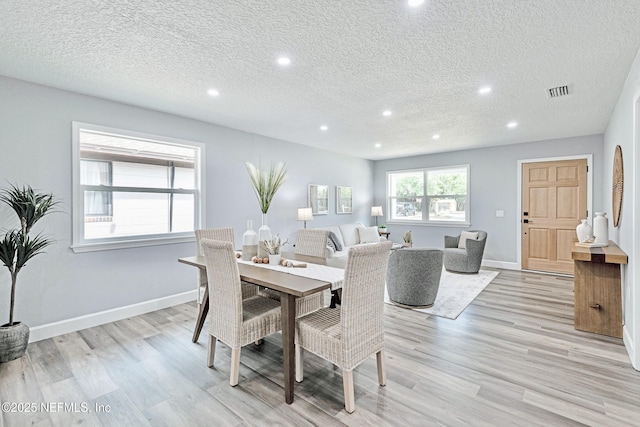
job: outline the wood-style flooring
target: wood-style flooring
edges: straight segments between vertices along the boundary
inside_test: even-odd
[[[0,400],[11,409],[28,406],[36,412],[2,412],[0,427],[36,425],[135,426],[367,426],[550,426],[583,425],[603,426],[640,425],[640,372],[633,370],[621,340],[575,330],[573,324],[573,278],[501,270],[499,275],[456,320],[435,317],[385,304],[387,386],[378,387],[375,357],[368,360],[355,370],[356,410],[352,415],[344,411],[341,371],[311,354],[305,356],[305,381],[295,387],[295,401],[291,406],[284,403],[281,345],[281,335],[269,336],[262,346],[249,345],[242,350],[239,386],[229,387],[230,349],[219,344],[214,370],[206,367],[207,334],[203,333],[198,344],[190,342],[196,314],[195,304],[186,304],[30,344],[25,358],[0,365]]]

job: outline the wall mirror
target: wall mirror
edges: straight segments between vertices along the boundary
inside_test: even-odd
[[[336,214],[352,214],[352,187],[336,186]]]
[[[329,188],[327,185],[323,185],[309,184],[308,189],[308,206],[312,208],[313,215],[324,215],[328,214],[328,198]]]

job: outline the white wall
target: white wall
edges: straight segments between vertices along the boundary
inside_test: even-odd
[[[395,170],[470,164],[470,197],[471,229],[481,229],[489,232],[484,257],[486,263],[496,267],[515,268],[518,264],[518,227],[520,219],[520,208],[517,201],[518,189],[518,161],[522,160],[592,154],[593,158],[593,210],[607,209],[603,205],[602,176],[603,172],[602,153],[602,135],[585,136],[459,151],[379,161],[375,165],[375,203],[386,206],[386,172]],[[400,241],[405,230],[411,229],[414,242],[416,246],[442,247],[444,235],[458,235],[461,228],[428,225],[404,225],[387,224],[393,240]],[[496,217],[496,210],[504,210],[504,217]]]
[[[640,275],[640,267],[637,262],[637,257],[640,252],[640,227],[637,222],[640,215],[640,197],[638,188],[640,159],[640,123],[633,118],[640,117],[640,113],[634,107],[640,97],[640,51],[630,70],[627,80],[612,114],[604,136],[604,163],[605,167],[603,193],[603,198],[607,201],[611,200],[613,158],[616,145],[620,145],[623,153],[624,187],[622,209],[619,226],[615,228],[610,220],[610,239],[616,242],[629,256],[629,264],[623,267],[623,283],[624,341],[635,369],[640,370],[640,289],[638,289],[638,279]],[[611,212],[610,201],[605,210]]]
[[[39,226],[55,238],[56,244],[30,262],[19,275],[15,317],[33,328],[57,322],[65,324],[56,330],[61,333],[75,325],[67,320],[113,309],[99,319],[105,321],[136,310],[117,311],[124,307],[164,298],[164,306],[178,300],[169,298],[176,295],[185,300],[192,298],[189,292],[195,289],[196,273],[194,268],[177,263],[177,257],[193,255],[196,245],[192,243],[74,254],[71,250],[71,122],[76,121],[206,143],[206,227],[234,226],[238,246],[248,219],[253,219],[255,231],[259,227],[261,215],[244,165],[246,161],[257,162],[286,161],[289,169],[289,179],[277,193],[269,213],[269,224],[273,231],[287,237],[302,225],[296,221],[297,208],[307,205],[307,184],[313,183],[330,185],[330,214],[314,219],[313,225],[325,225],[358,221],[368,223],[373,191],[373,162],[246,133],[202,122],[7,78],[0,76],[0,188],[9,183],[28,184],[41,191],[52,192],[62,200],[61,213],[44,218]],[[335,215],[335,185],[354,187],[353,215]],[[0,268],[0,325],[8,320],[9,276],[6,268]],[[3,206],[0,211],[0,230],[12,225],[7,219],[10,212]],[[36,338],[43,338],[53,330],[40,331],[36,328]],[[96,319],[83,319],[85,327]],[[152,310],[157,304],[144,306]]]

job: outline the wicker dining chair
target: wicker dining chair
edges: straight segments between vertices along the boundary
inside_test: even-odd
[[[295,353],[296,381],[301,382],[303,378],[303,349],[315,354],[331,362],[342,370],[345,408],[348,413],[355,411],[355,399],[353,377],[353,369],[373,354],[377,356],[378,379],[381,386],[386,385],[386,375],[384,365],[384,327],[383,320],[385,280],[389,256],[392,243],[388,241],[369,245],[356,246],[349,250],[342,290],[342,304],[338,309],[324,308],[296,320]]]
[[[208,367],[213,367],[217,340],[221,341],[231,348],[230,385],[234,386],[238,384],[241,347],[264,338],[281,330],[281,310],[280,303],[272,299],[258,296],[243,299],[239,270],[234,250],[233,243],[213,240],[204,238],[201,242],[203,248],[207,272],[209,293],[211,301],[215,301],[215,309],[209,310],[209,338],[207,363]]]
[[[223,228],[217,228],[201,229],[195,230],[196,244],[197,248],[196,253],[201,256],[203,253],[200,242],[204,238],[234,243],[234,232],[232,227],[225,227]],[[206,294],[207,284],[207,276],[206,271],[199,270],[199,283],[197,291],[197,296],[198,312],[203,314],[203,305],[209,303],[203,298]],[[242,292],[243,298],[249,298],[257,295],[259,287],[250,283],[242,282]],[[199,336],[204,322],[199,315],[194,330],[192,341],[196,342]]]
[[[233,227],[223,227],[219,228],[199,229],[195,231],[197,250],[197,255],[204,255],[201,246],[201,240],[204,238],[235,243]],[[205,272],[200,271],[200,278],[197,299],[198,305],[203,304],[203,299],[204,291],[207,287],[207,276]],[[247,282],[242,282],[242,292],[243,298],[249,298],[257,295],[259,287],[255,285]]]
[[[298,231],[294,253],[297,255],[312,256],[326,259],[327,255],[327,241],[329,238],[329,230],[317,230],[304,228]],[[320,308],[324,307],[325,294],[327,295],[331,294],[331,306],[333,309],[340,300],[339,291],[324,291],[326,292],[317,293],[309,296],[306,302],[307,308],[301,315],[307,314]]]
[[[325,258],[326,256],[327,241],[329,232],[322,230],[313,230],[303,229],[298,231],[296,243],[294,251],[295,254]],[[296,298],[296,318],[318,310],[324,306],[325,292],[319,292],[305,297]],[[268,289],[263,289],[258,292],[262,296],[271,298],[280,301],[280,294],[276,291]]]
[[[294,251],[296,254],[326,258],[327,256],[327,243],[329,236],[329,231],[317,229],[302,229],[297,232],[297,237]]]

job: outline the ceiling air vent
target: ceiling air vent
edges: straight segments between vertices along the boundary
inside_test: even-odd
[[[547,90],[547,94],[549,98],[556,98],[569,95],[573,93],[572,86],[573,85],[563,85],[565,86],[560,86],[548,89]]]

